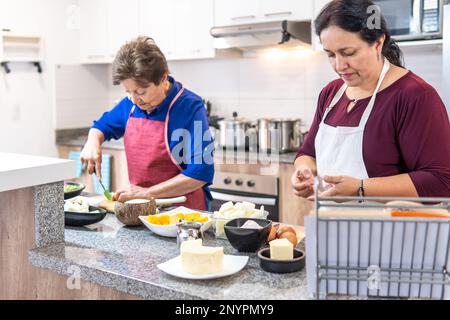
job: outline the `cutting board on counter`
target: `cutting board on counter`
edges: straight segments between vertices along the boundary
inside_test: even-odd
[[[110,213],[114,213],[114,210],[116,201],[108,200],[109,199],[104,199],[99,206],[99,207],[104,209],[108,211]]]
[[[169,206],[186,201],[186,197],[182,196],[182,197],[171,198],[161,199],[155,199],[157,207],[164,207]],[[102,196],[97,196],[93,199],[98,199],[103,201],[97,206],[99,207],[106,210],[111,213],[114,213],[114,210],[116,201],[108,200]]]

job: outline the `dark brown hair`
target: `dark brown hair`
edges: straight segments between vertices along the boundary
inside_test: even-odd
[[[169,74],[169,71],[166,59],[164,55],[159,48],[151,38],[143,36],[137,38],[124,44],[117,53],[112,65],[112,72],[113,84],[116,85],[127,79],[131,79],[135,81],[140,85],[145,87],[152,83],[159,85],[165,74]]]
[[[391,36],[384,18],[380,11],[380,25],[374,28],[369,28],[370,21],[369,18],[373,13],[368,12],[368,8],[375,5],[371,0],[333,0],[325,6],[315,20],[314,23],[316,33],[319,37],[321,32],[330,26],[336,26],[349,32],[358,33],[362,40],[370,44],[374,43],[384,35],[385,39],[382,50],[382,54],[389,60],[389,62],[400,67],[404,66],[402,52]]]

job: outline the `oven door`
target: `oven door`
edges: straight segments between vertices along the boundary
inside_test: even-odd
[[[433,38],[437,38],[442,36],[442,16],[443,0],[375,0],[374,3],[380,7],[382,14],[386,20],[389,29],[394,39],[399,40],[411,40]]]
[[[276,196],[265,195],[259,194],[236,191],[225,190],[217,189],[211,189],[211,194],[213,198],[212,205],[212,211],[218,211],[222,204],[230,201],[235,202],[241,202],[245,201],[254,203],[258,209],[262,204],[265,210],[269,212],[268,219],[274,221],[279,222],[278,197]]]

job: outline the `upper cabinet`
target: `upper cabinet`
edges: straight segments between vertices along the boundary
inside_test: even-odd
[[[175,51],[175,24],[174,20],[175,4],[174,0],[159,1],[151,0],[140,0],[139,4],[140,8],[139,13],[139,28],[140,34],[153,38],[168,60],[172,59],[176,56]]]
[[[282,20],[311,20],[313,12],[313,0],[255,0],[248,0],[244,1],[234,0],[215,0],[215,25],[219,26],[234,25],[252,23]]]
[[[138,17],[138,0],[116,0],[112,1],[104,0],[79,0],[81,20],[80,33],[80,41],[81,63],[106,63],[112,61],[117,51],[124,42],[138,35],[139,30]]]
[[[107,26],[107,16],[105,13],[107,9],[107,0],[79,0],[80,10],[80,45],[81,63],[97,62],[104,62],[108,60],[108,46],[107,33],[108,35]]]
[[[312,20],[313,5],[313,1],[305,0],[300,1],[298,0],[261,0],[260,2],[261,14],[264,19],[271,20]]]
[[[147,0],[79,0],[81,17],[80,43],[81,49],[81,63],[110,63],[121,45],[127,41],[140,35],[145,35],[153,38],[168,60],[189,59],[210,58],[215,56],[212,37],[209,33],[214,21],[214,2],[210,0],[167,0],[163,1]]]
[[[313,4],[313,19],[315,19],[321,11],[331,0],[315,0]],[[318,36],[315,35],[314,27],[313,26],[312,35],[312,46],[313,50],[320,51],[324,50],[323,49],[322,45]]]
[[[108,49],[110,56],[114,58],[115,55],[121,46],[127,41],[138,36],[139,34],[139,0],[115,0],[113,1],[108,1],[107,16],[108,40]]]
[[[213,44],[213,38],[210,33],[210,30],[213,26],[214,21],[213,17],[214,13],[214,8],[213,1],[209,0],[175,0],[176,5],[174,17],[175,23],[175,50],[176,54],[173,59],[186,59],[213,58],[215,55],[215,50]]]

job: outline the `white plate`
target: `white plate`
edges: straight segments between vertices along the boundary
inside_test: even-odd
[[[185,272],[182,268],[181,260],[181,256],[179,256],[160,264],[156,266],[164,272],[173,276],[186,279],[200,280],[213,279],[224,277],[234,274],[240,271],[245,267],[247,263],[249,258],[248,256],[244,256],[224,255],[223,264],[223,271],[219,273],[208,274],[204,275],[196,275]]]
[[[149,223],[146,216],[139,216],[139,218],[146,227],[153,232],[161,236],[168,237],[177,237],[177,227],[175,224],[171,225],[158,225]],[[199,212],[198,210],[194,210],[181,206],[172,210],[165,212],[160,213],[155,215],[158,216],[163,214],[170,215],[174,215],[178,213],[182,213],[184,214],[188,213]],[[209,217],[210,221],[211,221],[210,215],[204,214]]]

